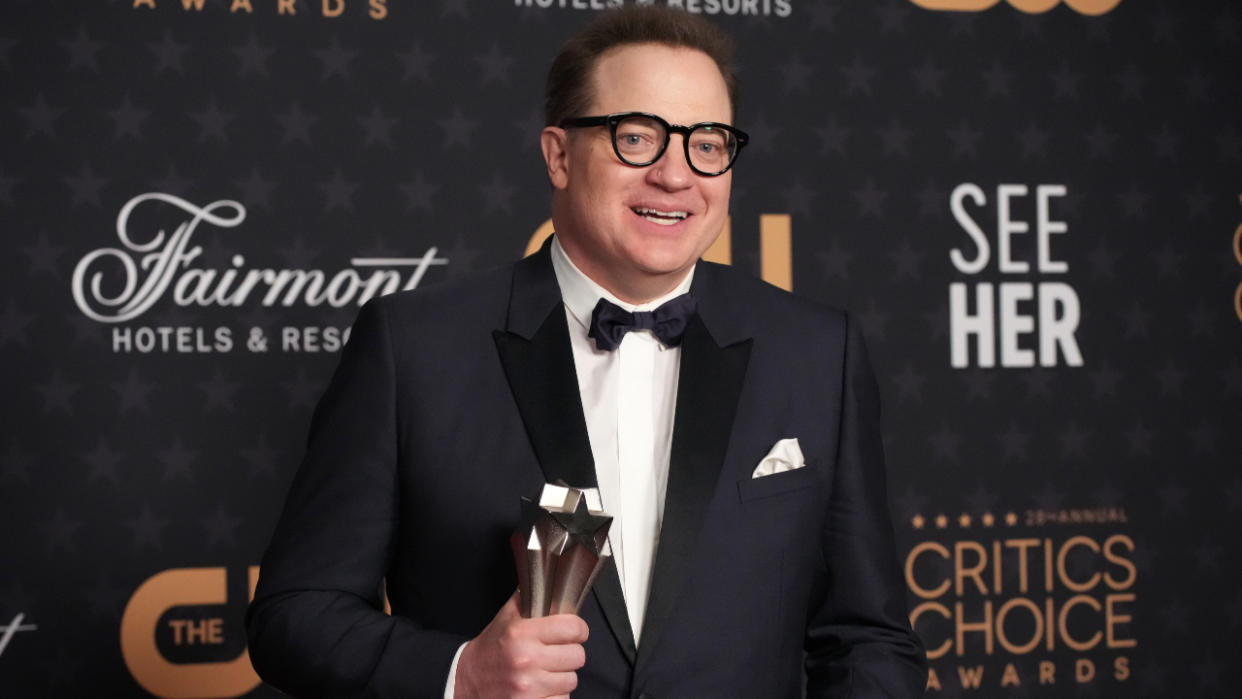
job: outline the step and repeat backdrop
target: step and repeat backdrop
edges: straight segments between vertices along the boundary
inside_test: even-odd
[[[729,237],[710,254],[801,295],[852,310],[863,322],[883,388],[892,509],[914,625],[929,649],[929,695],[951,697],[1236,697],[1242,641],[1242,470],[1242,8],[1231,0],[876,0],[687,0],[669,3],[712,17],[739,39],[742,95],[736,122],[753,137],[737,164]],[[18,0],[0,8],[0,231],[0,360],[4,373],[0,449],[0,690],[7,697],[271,697],[249,665],[240,618],[302,447],[310,414],[365,298],[442,282],[517,259],[547,229],[549,190],[537,145],[544,71],[561,40],[616,0]]]

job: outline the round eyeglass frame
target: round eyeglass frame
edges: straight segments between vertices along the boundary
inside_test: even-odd
[[[562,120],[558,126],[563,129],[602,126],[609,127],[614,154],[625,164],[636,167],[647,167],[658,161],[666,151],[672,134],[677,132],[683,136],[683,147],[686,161],[692,170],[702,176],[713,177],[722,175],[732,167],[742,149],[748,141],[748,134],[732,125],[716,122],[701,122],[689,125],[671,124],[657,114],[635,111],[598,116],[577,117]],[[653,120],[665,128],[664,142],[651,160],[644,162],[635,162],[623,156],[617,144],[617,128],[622,121],[631,117],[641,117]],[[718,172],[701,171],[693,162],[690,153],[690,133],[704,127],[726,131],[734,137],[736,145],[726,166]]]

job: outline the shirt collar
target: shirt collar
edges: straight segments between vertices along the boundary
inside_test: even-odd
[[[563,301],[570,313],[584,329],[589,328],[593,311],[600,298],[604,298],[629,312],[651,310],[676,297],[688,292],[694,275],[694,265],[690,268],[683,279],[673,290],[662,296],[647,303],[635,305],[622,301],[584,274],[570,259],[557,239],[554,235],[551,246],[551,258],[556,279],[561,291]]]

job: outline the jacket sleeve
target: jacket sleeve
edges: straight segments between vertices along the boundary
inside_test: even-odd
[[[396,359],[381,298],[362,308],[332,380],[314,413],[305,457],[295,477],[271,543],[264,556],[256,592],[246,616],[250,658],[264,681],[295,697],[442,697],[454,651],[468,638],[418,626],[412,619],[385,614],[379,589],[392,556],[398,523],[398,413]]]
[[[847,319],[845,360],[843,365],[841,420],[831,496],[821,544],[829,579],[819,607],[811,611],[806,638],[807,697],[898,698],[923,696],[926,682],[925,650],[909,624],[904,584],[896,558],[895,542],[886,495],[884,455],[881,438],[878,389],[859,330]]]

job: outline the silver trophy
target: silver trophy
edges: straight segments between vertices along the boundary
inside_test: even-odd
[[[611,551],[606,537],[613,518],[599,510],[590,510],[584,490],[560,485],[546,484],[537,503],[523,496],[520,525],[511,538],[519,585],[520,610],[524,618],[533,618],[566,613],[577,614]]]

